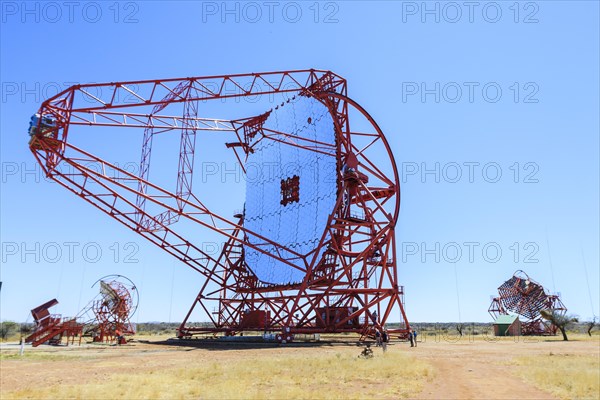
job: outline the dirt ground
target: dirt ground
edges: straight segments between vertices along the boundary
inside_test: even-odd
[[[426,343],[421,343],[413,352],[417,358],[425,360],[434,367],[435,377],[416,398],[427,399],[554,399],[552,395],[524,381],[519,375],[517,369],[510,366],[510,361],[517,356],[546,355],[551,351],[555,352],[566,351],[570,353],[587,354],[591,351],[598,351],[598,343],[590,342],[569,342],[567,346],[555,340],[547,341],[543,338],[527,341],[523,338],[503,340],[491,343],[481,340],[472,341],[468,339],[454,343],[430,340]]]
[[[1,345],[0,372],[0,399],[16,391],[59,384],[75,385],[106,380],[115,374],[126,374],[133,370],[137,373],[175,368],[207,362],[231,363],[244,358],[259,358],[264,355],[319,354],[358,350],[354,344],[289,345],[279,346],[221,344],[208,346],[182,345],[155,339],[150,341],[137,341],[124,346],[92,345],[61,347],[41,346],[35,349],[26,348],[24,357],[18,357],[18,344]],[[428,336],[414,348],[401,341],[390,346],[388,352],[403,352],[430,365],[434,376],[429,377],[423,391],[410,397],[421,399],[554,399],[551,394],[532,385],[521,378],[510,362],[516,357],[554,354],[593,355],[600,356],[600,344],[598,339],[563,342],[556,338],[507,338],[494,342],[470,338],[453,341]]]

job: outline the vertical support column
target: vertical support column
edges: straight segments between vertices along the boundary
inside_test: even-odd
[[[184,206],[184,201],[188,199],[192,192],[192,184],[194,157],[196,136],[195,121],[198,111],[198,101],[186,101],[184,104],[183,123],[181,136],[179,162],[176,194],[179,210],[182,211]],[[188,95],[189,98],[189,90]]]
[[[165,96],[160,103],[156,104],[148,118],[148,126],[144,129],[144,134],[140,164],[140,172],[139,176],[141,180],[138,185],[138,193],[136,201],[136,205],[139,209],[137,213],[139,227],[145,230],[151,230],[155,228],[153,223],[147,216],[145,212],[147,183],[146,182],[149,176],[152,141],[154,135],[153,116],[169,105],[172,100],[176,99],[189,99],[191,88],[193,80],[181,82]],[[195,143],[195,129],[194,122],[190,122],[190,118],[195,119],[197,115],[197,102],[191,102],[185,101],[182,126],[182,134],[180,148],[180,158],[178,171],[177,192],[178,198],[183,191],[181,188],[185,186],[181,179],[189,181],[186,200],[191,192],[191,168],[186,167],[182,167],[182,158],[185,158],[185,164],[193,166],[193,154]],[[177,221],[177,218],[169,218],[168,211],[158,216],[167,224]],[[184,178],[181,178],[183,168],[190,171]],[[177,198],[179,210],[183,209],[183,203]],[[189,155],[191,151],[191,165],[189,161],[190,156]],[[184,144],[184,140],[189,143]],[[184,152],[188,154],[183,156]],[[191,140],[188,140],[191,135]]]
[[[138,193],[136,200],[136,205],[139,210],[137,213],[137,221],[139,225],[148,221],[144,218],[144,214],[146,201],[146,194],[147,184],[144,182],[148,181],[153,134],[153,129],[151,126],[151,122],[152,116],[149,116],[148,126],[144,129],[144,133],[142,147],[142,151],[140,163],[140,169],[139,174],[140,180],[138,183]]]

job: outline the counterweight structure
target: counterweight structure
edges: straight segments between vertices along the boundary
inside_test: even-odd
[[[510,279],[506,281],[498,288],[499,296],[493,299],[488,311],[495,320],[500,315],[505,315],[511,312],[519,315],[526,319],[522,322],[522,335],[542,335],[546,334],[555,335],[558,327],[543,319],[540,313],[543,310],[548,310],[560,313],[565,314],[567,310],[561,300],[559,295],[547,294],[543,286],[532,279],[524,271],[518,270]]]
[[[59,303],[55,298],[31,310],[34,322],[33,332],[24,339],[25,343],[31,343],[32,347],[36,347],[43,343],[47,343],[56,345],[62,343],[62,338],[66,336],[68,345],[70,340],[72,344],[77,336],[81,337],[83,326],[77,322],[76,318],[64,318],[58,314],[51,314],[49,309]]]
[[[203,275],[200,290],[178,331],[180,337],[211,333],[235,334],[255,330],[276,332],[278,340],[289,341],[298,333],[353,332],[370,337],[388,321],[401,322],[392,332],[401,337],[410,329],[403,305],[403,287],[399,284],[394,231],[400,208],[400,186],[394,158],[382,131],[370,115],[347,95],[347,81],[331,71],[306,70],[95,84],[76,85],[45,101],[30,123],[30,149],[49,177]],[[204,205],[209,196],[228,196],[224,193],[194,193],[194,161],[206,160],[207,154],[201,151],[205,133],[221,137],[246,176],[245,200],[241,199],[233,218],[215,212]],[[139,130],[142,144],[139,169],[135,174],[74,145],[82,133],[101,128]],[[180,137],[175,187],[166,188],[150,180],[154,139],[168,134]],[[225,243],[217,255],[202,247],[202,236],[217,233]],[[196,308],[211,324],[191,327],[187,322]],[[228,118],[212,119],[198,116],[201,110],[224,109]],[[270,173],[248,179],[258,165],[263,172],[268,164]]]

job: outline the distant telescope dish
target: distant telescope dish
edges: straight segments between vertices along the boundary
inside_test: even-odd
[[[522,324],[523,328],[522,335],[552,334],[556,334],[556,327],[544,321],[541,315],[542,311],[547,310],[561,314],[565,314],[567,310],[560,298],[559,294],[548,294],[542,285],[532,279],[523,270],[517,270],[513,276],[498,287],[498,297],[493,297],[492,302],[488,309],[493,318],[510,313],[516,314],[525,318]]]

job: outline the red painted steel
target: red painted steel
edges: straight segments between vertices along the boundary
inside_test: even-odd
[[[66,188],[172,255],[205,277],[199,292],[179,329],[179,337],[189,337],[196,334],[221,332],[230,335],[261,326],[266,331],[281,331],[283,338],[298,333],[355,332],[363,337],[371,336],[392,318],[400,321],[400,327],[389,331],[403,337],[410,330],[403,303],[403,288],[398,281],[394,229],[399,215],[400,193],[398,174],[392,152],[379,126],[363,108],[347,96],[346,80],[331,71],[304,70],[96,84],[76,85],[45,101],[37,113],[57,122],[46,126],[41,117],[30,139],[30,148],[47,175]],[[198,103],[202,102],[253,96],[281,94],[314,97],[328,108],[335,124],[338,171],[337,184],[337,202],[318,246],[326,251],[320,260],[300,254],[245,228],[243,213],[237,213],[234,221],[210,211],[194,194],[192,185],[196,132],[200,130],[228,132],[237,138],[224,144],[233,150],[242,167],[249,151],[248,139],[263,132],[262,126],[269,113],[231,120],[198,118]],[[144,128],[139,176],[77,147],[67,140],[71,126],[130,128]],[[271,246],[296,255],[305,262],[301,268],[282,259],[277,260],[303,270],[305,278],[299,284],[271,285],[260,282],[245,264],[244,245],[269,256],[274,256],[244,240],[249,233]],[[181,135],[179,163],[176,190],[172,192],[148,181],[153,136],[169,131],[179,131]],[[202,230],[220,233],[226,242],[218,257],[203,251],[198,239]],[[187,325],[193,309],[199,306],[210,319],[210,326],[196,327]],[[193,223],[199,234],[192,238],[177,229],[177,220]],[[163,115],[167,107],[183,102],[183,116]],[[293,143],[294,135],[288,132],[276,133]],[[350,121],[362,122],[360,130],[352,130]]]
[[[124,344],[126,341],[125,336],[131,336],[135,334],[135,329],[130,321],[137,308],[138,302],[137,289],[131,280],[121,275],[109,275],[98,280],[92,287],[98,284],[99,293],[78,315],[78,319],[83,320],[85,328],[84,331],[86,335],[90,335],[94,342],[102,342]]]
[[[498,288],[499,296],[494,298],[488,309],[488,311],[495,320],[499,315],[507,315],[510,311],[525,318],[522,322],[522,335],[543,335],[548,334],[555,335],[558,327],[543,319],[540,313],[543,310],[548,310],[565,314],[567,309],[561,300],[559,295],[555,295],[547,294],[542,285],[532,279],[524,272],[519,269],[510,279],[506,281]]]
[[[34,331],[24,339],[26,343],[31,343],[34,348],[46,342],[50,344],[60,344],[64,335],[67,338],[66,343],[73,342],[74,338],[82,334],[83,325],[79,323],[73,318],[63,318],[58,314],[51,314],[49,309],[59,303],[55,298],[31,310],[32,315],[34,319]]]

